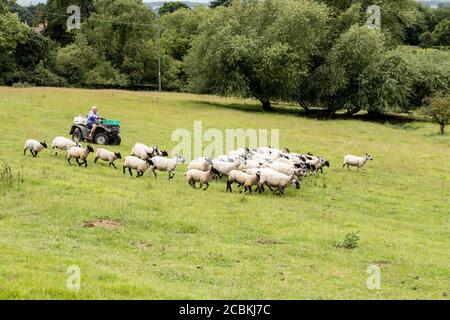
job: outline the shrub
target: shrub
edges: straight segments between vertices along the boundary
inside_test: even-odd
[[[347,234],[343,242],[339,243],[334,243],[334,246],[338,248],[349,249],[354,249],[358,247],[358,243],[360,239],[359,234],[359,232],[352,232]]]

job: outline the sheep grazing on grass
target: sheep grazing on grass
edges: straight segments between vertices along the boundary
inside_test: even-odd
[[[209,158],[202,158],[195,160],[191,161],[191,162],[188,167],[188,170],[194,169],[195,170],[203,171],[205,172],[210,170],[213,165],[213,163],[211,159]]]
[[[64,150],[66,151],[73,147],[82,147],[81,144],[75,142],[67,138],[63,137],[57,137],[53,140],[52,145],[51,154],[56,148],[55,157],[58,153],[58,149],[60,150]]]
[[[372,161],[373,159],[371,155],[366,153],[365,157],[361,157],[350,155],[345,156],[344,158],[343,169],[346,165],[349,171],[350,170],[350,166],[359,168],[358,169],[358,170],[362,168],[364,171],[364,167],[367,162],[368,161]]]
[[[87,160],[87,156],[88,158],[89,154],[94,152],[94,150],[89,144],[86,148],[74,147],[70,148],[67,152],[67,159],[70,166],[71,164],[71,158],[75,158],[79,166],[85,165],[86,168],[88,165]],[[82,160],[82,162],[79,161]]]
[[[35,159],[40,151],[41,152],[44,148],[47,148],[47,145],[45,141],[44,142],[40,142],[36,140],[30,139],[25,142],[25,143],[23,151],[25,156],[27,150],[30,150],[30,152]]]
[[[254,174],[248,174],[238,170],[234,170],[229,173],[227,184],[227,190],[226,188],[227,193],[228,191],[232,192],[232,187],[233,183],[237,182],[239,186],[244,186],[244,192],[248,192],[251,193],[252,191],[252,186],[259,186],[261,173],[258,171]]]
[[[206,187],[202,190],[205,191],[209,188],[209,184],[219,173],[212,165],[208,171],[203,171],[195,169],[191,169],[189,170],[184,174],[189,184],[192,188],[197,189],[196,187],[196,183],[199,182],[200,184],[200,189],[202,188],[205,183]]]
[[[175,171],[178,164],[186,162],[185,161],[185,159],[181,156],[177,154],[176,154],[175,158],[171,159],[159,156],[158,157],[154,157],[150,160],[152,160],[154,164],[152,165],[151,169],[155,177],[157,177],[156,170],[162,171],[164,172],[168,172],[169,176],[169,180],[171,180],[175,175]]]
[[[112,166],[116,169],[117,169],[116,164],[115,166],[114,161],[118,159],[122,159],[122,157],[120,153],[118,152],[112,152],[105,149],[100,148],[98,149],[97,150],[95,156],[94,163],[97,163],[98,159],[109,162],[109,166],[111,167]]]
[[[142,160],[146,160],[152,158],[156,156],[163,156],[163,155],[163,151],[162,153],[157,146],[153,147],[149,147],[143,144],[139,143],[135,144],[131,151],[131,156],[134,156],[139,158]],[[165,154],[167,154],[167,152],[164,153]]]
[[[125,159],[123,167],[123,174],[125,174],[127,167],[131,176],[133,176],[132,169],[133,171],[133,169],[137,171],[137,176],[138,178],[143,176],[146,171],[152,166],[154,165],[153,161],[150,159],[143,160],[135,156],[130,156]]]

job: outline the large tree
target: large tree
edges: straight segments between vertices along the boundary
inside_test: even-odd
[[[194,42],[193,47],[187,59],[191,87],[194,91],[251,96],[261,101],[264,111],[271,111],[271,101],[279,99],[289,99],[298,86],[300,78],[307,73],[311,57],[325,33],[328,11],[325,6],[306,0],[270,0],[262,1],[251,0],[247,1],[235,1],[230,7],[215,9],[201,25],[201,32]]]
[[[424,111],[425,115],[431,117],[433,121],[440,125],[440,134],[443,135],[445,134],[445,130],[450,122],[450,97],[448,94],[446,95],[441,92],[432,97],[428,98],[425,102],[425,106]]]
[[[27,36],[29,30],[28,26],[20,22],[17,14],[14,14],[9,11],[12,1],[2,1],[0,4],[0,62],[0,83],[4,83],[4,75],[15,70],[15,64],[14,53],[17,45],[26,42]]]
[[[367,10],[369,6],[378,5],[381,10],[381,28],[382,32],[389,34],[393,42],[400,43],[404,40],[407,29],[416,25],[422,16],[414,0],[397,0],[393,1],[379,0],[318,0],[325,3],[333,9],[333,15],[338,16],[347,12],[351,8],[359,8],[358,17],[359,24],[365,24],[368,18]]]
[[[334,112],[339,109],[345,108],[353,112],[358,112],[360,108],[358,97],[358,93],[360,89],[360,77],[364,70],[384,52],[385,48],[385,39],[383,35],[380,31],[367,28],[367,26],[359,26],[355,25],[346,32],[341,35],[331,49],[324,64],[320,67],[316,73],[316,85],[320,87],[318,90],[319,94],[319,98],[322,102],[330,111]]]
[[[200,6],[192,10],[188,9],[178,10],[170,14],[166,14],[160,17],[157,22],[161,29],[161,46],[163,55],[167,55],[170,65],[163,69],[165,75],[167,75],[167,67],[169,67],[169,71],[174,73],[172,76],[174,81],[165,82],[165,89],[181,90],[187,85],[186,64],[184,60],[191,48],[193,40],[197,37],[199,30],[199,26],[202,20],[206,18],[209,10]]]

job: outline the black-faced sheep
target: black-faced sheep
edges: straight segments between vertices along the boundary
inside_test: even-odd
[[[100,149],[97,149],[94,160],[94,163],[97,163],[98,159],[100,159],[108,162],[110,167],[112,166],[116,169],[117,169],[116,165],[113,163],[118,159],[122,159],[121,153],[119,152],[112,152],[102,148],[98,148]]]
[[[178,164],[186,162],[185,161],[184,157],[177,154],[173,159],[169,159],[164,157],[159,156],[157,157],[153,157],[152,160],[154,164],[152,165],[151,169],[155,177],[157,177],[156,170],[162,171],[164,172],[168,172],[169,176],[169,180],[171,180],[175,175],[175,171]]]
[[[200,187],[201,189],[205,183],[206,187],[202,190],[206,191],[209,187],[209,184],[219,173],[212,165],[208,171],[203,171],[195,169],[191,169],[189,170],[184,174],[190,186],[196,189],[196,183],[198,182],[200,183]]]
[[[89,155],[89,154],[94,152],[94,150],[89,144],[86,148],[74,147],[70,148],[67,152],[67,159],[70,166],[71,164],[71,158],[75,158],[79,166],[85,165],[86,168],[88,166],[87,159]],[[79,161],[82,160],[82,162]]]
[[[47,145],[44,140],[44,142],[40,142],[36,140],[30,139],[25,142],[25,143],[23,151],[25,157],[25,155],[27,150],[30,150],[30,152],[35,159],[40,151],[41,152],[44,148],[47,148]]]
[[[251,193],[252,191],[252,186],[259,186],[260,178],[261,173],[258,171],[254,174],[250,174],[237,170],[233,170],[228,174],[227,189],[225,190],[232,192],[232,187],[233,183],[238,183],[238,185],[244,186],[244,192],[248,192]]]

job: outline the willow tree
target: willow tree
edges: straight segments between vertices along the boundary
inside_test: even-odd
[[[187,63],[191,89],[198,92],[254,97],[261,102],[264,111],[271,111],[271,101],[291,98],[298,88],[300,80],[307,75],[311,58],[318,45],[326,33],[328,10],[326,6],[307,0],[248,0],[234,2],[228,8],[222,7],[214,9],[201,25],[199,36],[195,39],[190,53],[187,58]]]

